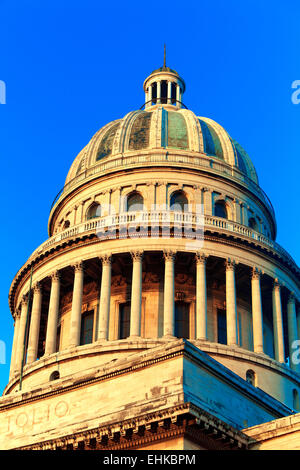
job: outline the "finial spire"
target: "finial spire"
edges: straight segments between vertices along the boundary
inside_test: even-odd
[[[166,68],[166,44],[164,44],[164,61],[163,68]]]

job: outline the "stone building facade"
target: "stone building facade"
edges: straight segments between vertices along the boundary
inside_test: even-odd
[[[298,343],[300,328],[300,271],[292,258],[276,241],[276,221],[273,206],[260,186],[254,166],[245,150],[218,124],[210,119],[197,116],[183,104],[184,80],[165,64],[144,81],[145,103],[143,109],[133,111],[101,128],[73,161],[63,189],[52,204],[48,225],[49,239],[37,248],[13,279],[9,295],[9,304],[15,323],[9,382],[0,401],[0,449],[245,449],[269,447],[300,448],[299,425],[299,403],[300,385]]]

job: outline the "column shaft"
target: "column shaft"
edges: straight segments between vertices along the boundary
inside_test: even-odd
[[[41,288],[39,284],[34,286],[33,302],[32,307],[28,344],[27,361],[28,364],[33,362],[37,359],[38,349],[38,344],[40,328],[40,323],[42,300],[42,295]]]
[[[18,343],[18,337],[20,322],[20,313],[16,312],[15,316],[14,331],[13,341],[11,359],[10,369],[10,373],[9,378],[12,379],[10,378],[14,375],[16,364],[16,359]]]
[[[175,296],[174,273],[174,268],[175,252],[164,252],[165,262],[164,290],[164,336],[174,336],[175,324]]]
[[[167,103],[170,104],[171,104],[171,90],[172,82],[168,81],[167,96]]]
[[[49,305],[48,316],[46,337],[45,348],[45,355],[49,355],[56,352],[57,334],[57,330],[59,310],[60,290],[60,278],[59,273],[56,272],[51,275],[51,289]]]
[[[157,81],[157,100],[156,104],[161,104],[161,82],[159,81]]]
[[[238,345],[237,324],[237,311],[236,298],[235,275],[235,265],[234,261],[228,260],[226,264],[226,311],[227,333],[227,345]]]
[[[148,105],[146,106],[151,106],[152,104],[152,85],[150,85],[148,89]]]
[[[260,353],[264,353],[263,344],[263,320],[262,305],[261,296],[260,275],[259,271],[254,269],[252,275],[251,283],[252,301],[252,312],[253,334],[253,338],[254,352]]]
[[[207,340],[207,300],[206,277],[206,259],[203,254],[197,253],[196,256],[196,339],[202,339]]]
[[[83,287],[84,274],[83,267],[82,263],[79,263],[74,266],[75,273],[74,277],[73,296],[72,302],[71,321],[70,330],[69,347],[75,347],[80,344],[81,322],[82,305]]]
[[[179,107],[181,107],[181,102],[180,104],[181,99],[180,92],[180,87],[177,83],[176,88],[176,102],[177,100],[176,105]]]
[[[110,307],[111,283],[111,256],[104,255],[106,256],[101,257],[102,263],[102,271],[101,286],[99,308],[99,318],[97,340],[107,340],[108,338],[109,317]]]
[[[296,305],[295,298],[292,292],[289,297],[287,308],[288,332],[289,349],[290,367],[298,373],[300,369],[299,364],[295,363],[294,358],[294,354],[298,346],[297,342],[298,338],[297,326]]]
[[[28,301],[24,299],[22,300],[21,309],[21,314],[19,328],[18,336],[17,349],[16,355],[15,370],[18,373],[22,372],[21,371],[23,360],[24,344],[26,340],[26,329],[27,313]]]
[[[273,321],[274,337],[274,341],[275,359],[283,364],[285,362],[284,339],[283,329],[282,312],[281,297],[280,286],[277,281],[275,281],[273,291]]]
[[[131,302],[130,325],[130,337],[139,337],[141,333],[141,316],[142,294],[142,259],[143,257],[141,252],[131,252],[133,262],[132,275],[132,281]]]

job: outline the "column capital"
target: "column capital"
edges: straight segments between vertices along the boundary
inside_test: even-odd
[[[20,319],[21,313],[19,309],[18,309],[16,309],[13,315],[14,321],[16,321],[19,317]]]
[[[176,251],[170,250],[164,250],[163,253],[165,261],[172,261],[170,260],[174,261],[176,256]]]
[[[253,267],[252,270],[252,274],[251,278],[254,280],[260,280],[262,273],[262,271],[256,267]]]
[[[112,261],[112,255],[110,254],[104,254],[100,256],[99,257],[99,258],[102,263],[102,265],[110,265]]]
[[[288,301],[289,304],[294,304],[296,300],[295,294],[292,290],[289,294]]]
[[[136,251],[131,251],[130,253],[133,261],[142,261],[144,253],[143,251],[135,250]]]
[[[51,277],[52,282],[56,281],[56,282],[60,280],[61,279],[61,275],[59,271],[57,270],[53,272],[50,277]]]
[[[208,258],[208,256],[204,255],[206,254],[200,252],[196,252],[195,256],[196,262],[196,264],[206,264],[206,262]]]
[[[34,294],[42,292],[41,291],[41,284],[40,282],[36,282],[33,286],[33,290]]]
[[[21,309],[22,307],[27,305],[28,299],[27,295],[23,295],[20,303],[21,305]]]
[[[230,258],[228,258],[228,260],[227,258],[225,262],[226,270],[227,271],[234,271],[236,266],[236,261]]]
[[[273,286],[273,290],[275,290],[280,291],[281,285],[277,277],[275,280],[274,278]]]
[[[78,272],[83,272],[84,268],[84,265],[82,261],[80,261],[75,263],[74,262],[73,266],[75,273]]]

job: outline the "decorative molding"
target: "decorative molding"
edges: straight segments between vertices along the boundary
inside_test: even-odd
[[[70,449],[103,450],[121,450],[138,448],[149,444],[180,437],[190,438],[197,443],[205,442],[208,449],[242,449],[246,450],[253,439],[250,437],[190,402],[183,402],[171,407],[138,416],[133,418],[104,425],[94,428],[26,446],[14,448],[20,450],[66,450]]]

